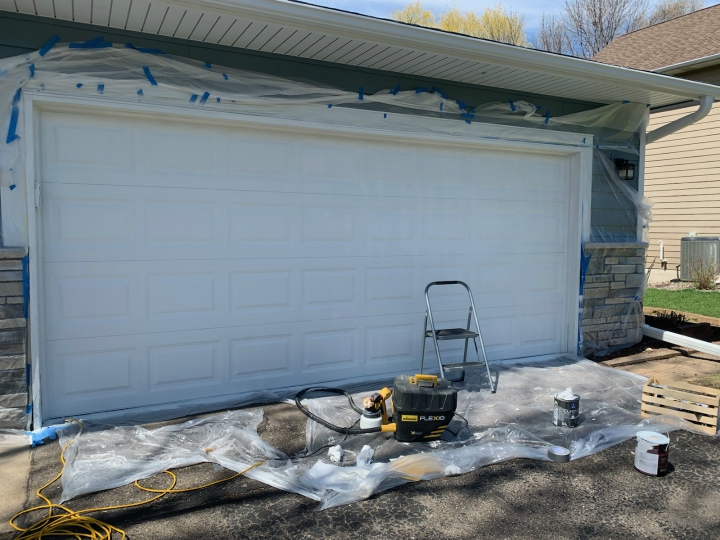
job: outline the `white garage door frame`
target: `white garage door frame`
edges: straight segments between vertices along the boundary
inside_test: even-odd
[[[45,334],[41,305],[45,296],[43,271],[44,265],[41,214],[36,207],[40,203],[39,152],[39,118],[43,111],[72,113],[73,109],[86,114],[91,107],[99,114],[108,113],[153,114],[180,120],[210,120],[232,125],[257,126],[272,126],[308,130],[318,134],[349,135],[376,141],[380,138],[409,141],[428,141],[486,149],[494,149],[567,157],[570,164],[570,207],[568,213],[567,277],[565,303],[565,320],[563,336],[564,352],[573,354],[577,353],[579,284],[572,276],[580,276],[580,243],[589,239],[592,178],[592,137],[587,134],[578,134],[577,145],[550,142],[548,131],[502,127],[509,139],[490,138],[486,135],[455,137],[432,133],[396,131],[325,124],[205,110],[191,110],[179,107],[92,99],[49,94],[25,95],[24,113],[26,160],[26,178],[24,194],[26,199],[28,244],[30,252],[29,343],[28,354],[32,368],[33,420],[39,427],[48,416],[43,414],[40,387],[43,375],[42,357],[44,352]],[[443,120],[422,119],[426,122],[447,122]],[[364,114],[361,110],[351,114]],[[491,132],[496,127],[487,126]],[[512,137],[513,129],[518,137]]]

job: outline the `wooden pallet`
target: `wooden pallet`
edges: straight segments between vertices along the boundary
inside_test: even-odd
[[[685,383],[662,380],[655,378],[650,378],[643,387],[641,411],[643,417],[665,414],[681,418],[693,424],[697,430],[709,435],[715,435],[718,427],[718,413],[720,409],[720,390]]]

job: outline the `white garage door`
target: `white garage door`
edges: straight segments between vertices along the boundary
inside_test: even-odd
[[[568,157],[376,138],[324,135],[308,131],[161,118],[46,112],[41,117],[42,238],[43,306],[42,394],[45,418],[154,405],[337,380],[415,371],[419,363],[426,283],[433,280],[464,280],[473,288],[490,358],[501,359],[561,352],[565,337],[566,254],[570,163]],[[460,288],[437,294],[437,317],[442,324],[465,324],[466,300]],[[447,361],[459,357],[457,345],[448,349]]]

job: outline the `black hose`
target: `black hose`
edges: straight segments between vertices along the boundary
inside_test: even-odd
[[[331,388],[314,387],[312,388],[307,388],[299,392],[295,397],[295,401],[296,405],[300,411],[314,421],[334,431],[348,435],[353,435],[382,432],[382,427],[367,428],[363,429],[359,428],[337,426],[319,417],[311,412],[305,407],[301,403],[302,398],[308,393],[313,392],[324,392],[346,396],[350,405],[354,411],[362,415],[364,411],[355,405],[351,395],[343,389]]]

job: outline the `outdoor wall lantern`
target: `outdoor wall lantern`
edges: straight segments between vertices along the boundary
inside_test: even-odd
[[[628,181],[631,181],[635,179],[635,165],[627,160],[621,159],[615,159],[615,163],[620,179]]]

